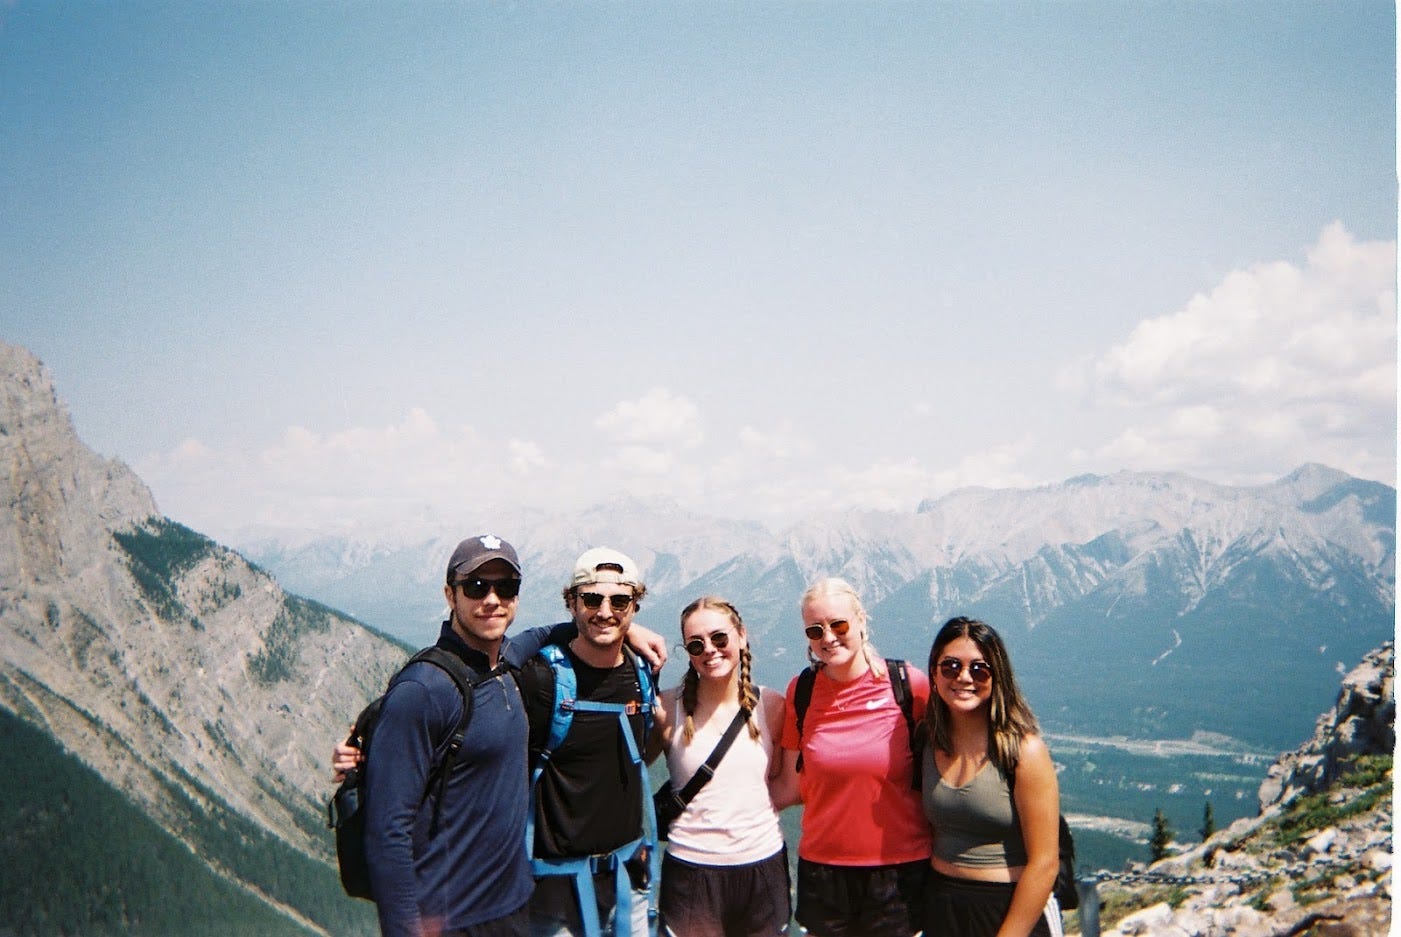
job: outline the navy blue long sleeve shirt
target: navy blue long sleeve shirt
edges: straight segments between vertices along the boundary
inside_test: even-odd
[[[524,905],[534,887],[523,843],[528,799],[526,714],[515,678],[508,673],[482,683],[473,694],[473,715],[462,746],[467,755],[448,779],[435,834],[430,836],[437,790],[427,791],[428,779],[462,713],[462,698],[448,674],[428,662],[408,666],[392,683],[384,699],[366,761],[366,850],[382,931],[385,937],[418,937],[426,931],[461,928],[506,916]],[[503,643],[500,659],[516,667],[549,640],[565,640],[574,633],[572,623],[565,629],[535,628]],[[490,669],[486,656],[468,646],[445,622],[437,644],[459,655],[479,674]]]

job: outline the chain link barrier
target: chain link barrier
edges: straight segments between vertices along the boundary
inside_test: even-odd
[[[1356,865],[1370,852],[1381,849],[1389,853],[1392,847],[1390,838],[1384,843],[1375,844],[1360,852],[1349,851],[1311,861],[1295,861],[1270,870],[1231,872],[1207,872],[1197,875],[1144,871],[1113,872],[1104,870],[1076,879],[1082,883],[1098,885],[1103,882],[1138,883],[1177,885],[1202,885],[1225,884],[1248,885],[1279,878],[1294,879],[1312,870],[1339,866]]]

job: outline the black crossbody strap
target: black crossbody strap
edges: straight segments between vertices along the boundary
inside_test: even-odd
[[[726,731],[709,756],[683,788],[674,796],[683,808],[690,802],[713,775],[716,768],[737,736],[740,730],[750,717],[750,711],[742,707],[736,714]]]

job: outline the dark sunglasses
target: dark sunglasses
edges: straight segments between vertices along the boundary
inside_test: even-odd
[[[595,610],[600,608],[606,598],[612,611],[620,613],[626,611],[632,604],[634,597],[630,595],[614,594],[606,597],[599,593],[583,592],[578,595],[586,609]]]
[[[706,646],[705,637],[697,637],[683,643],[684,648],[690,656],[699,656],[704,653]],[[730,637],[730,631],[718,631],[709,635],[710,644],[717,650],[722,650],[727,647]]]
[[[991,666],[987,662],[980,660],[976,660],[967,664],[969,676],[975,683],[982,684],[988,683],[992,678],[993,674]],[[965,666],[961,660],[952,657],[940,660],[938,664],[938,670],[945,679],[956,680]]]
[[[485,598],[490,592],[494,591],[500,600],[505,601],[518,597],[521,585],[521,579],[511,578],[489,579],[475,577],[461,580],[457,583],[466,597],[473,600],[480,600]]]
[[[834,636],[841,637],[846,635],[850,628],[850,623],[845,620],[838,620],[825,624],[814,624],[806,626],[804,630],[805,635],[811,640],[821,640],[824,633],[824,628],[830,630]]]

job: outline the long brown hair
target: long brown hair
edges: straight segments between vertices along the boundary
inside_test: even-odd
[[[965,617],[955,617],[946,622],[936,636],[930,652],[928,666],[931,685],[935,683],[937,666],[947,646],[959,637],[967,637],[975,643],[992,672],[988,733],[988,752],[990,758],[1005,775],[1014,769],[1019,757],[1021,741],[1026,735],[1039,734],[1038,722],[1017,686],[1009,656],[1000,635],[985,622]],[[933,744],[946,753],[952,753],[950,730],[951,714],[936,690],[930,694],[926,725]]]
[[[760,737],[760,731],[754,715],[760,698],[751,681],[752,657],[747,645],[740,649],[738,699],[740,707],[748,713],[747,723],[750,736],[756,740]],[[693,601],[681,612],[680,621],[683,628],[686,621],[692,614],[702,609],[718,611],[729,618],[739,636],[746,634],[740,613],[729,601],[716,596],[704,596]],[[695,729],[693,716],[697,702],[699,678],[694,666],[688,665],[682,686],[681,702],[685,715],[683,738],[688,744],[692,741]]]

